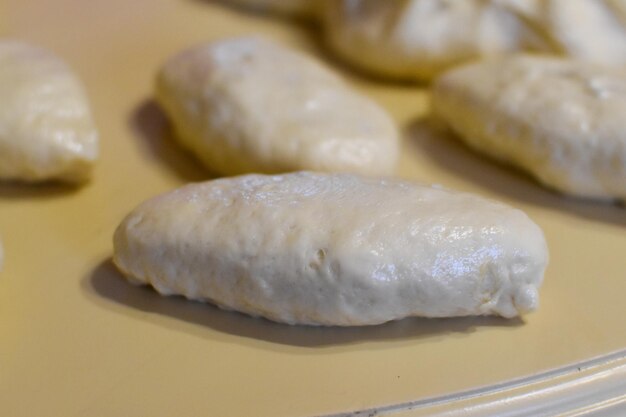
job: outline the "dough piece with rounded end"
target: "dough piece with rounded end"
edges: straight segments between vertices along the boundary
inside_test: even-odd
[[[371,100],[353,91],[337,76],[328,69],[307,56],[258,38],[237,38],[198,46],[173,57],[164,65],[157,78],[157,99],[171,119],[180,142],[195,153],[210,169],[228,175],[253,172],[272,173],[302,170],[325,171],[344,171],[376,175],[393,173],[398,155],[398,139],[395,125],[385,112]]]
[[[307,18],[316,16],[321,3],[320,0],[227,0],[228,3],[234,4],[239,6],[243,6],[251,10],[266,13],[274,13],[288,16],[303,17]]]
[[[81,84],[65,63],[48,51],[16,40],[0,40],[0,179],[33,182],[55,179],[73,182],[82,182],[88,179],[98,153],[98,136],[90,112],[89,106]]]
[[[189,185],[145,202],[128,215],[114,234],[114,262],[132,282],[152,285],[161,294],[179,294],[191,299],[211,301],[222,307],[291,324],[336,325],[370,325],[410,316],[439,317],[495,314],[510,318],[534,310],[538,304],[538,291],[548,259],[547,247],[541,230],[521,211],[471,195],[395,180],[384,180],[345,174],[328,174],[303,172],[274,176],[250,175]]]
[[[529,22],[537,12],[538,2],[534,0],[367,0],[338,0],[326,3],[324,14],[326,39],[329,46],[341,56],[355,65],[378,75],[407,79],[428,80],[447,68],[476,57],[528,49],[546,51],[551,47]]]
[[[530,173],[545,185],[571,195],[602,199],[626,200],[626,73],[564,59],[527,56],[518,56],[490,60],[465,66],[451,71],[436,81],[433,91],[433,106],[435,115],[444,121],[470,146],[496,159],[516,165]]]
[[[557,51],[577,59],[611,66],[626,67],[626,0],[546,0],[541,6],[542,10],[540,23],[551,37]]]

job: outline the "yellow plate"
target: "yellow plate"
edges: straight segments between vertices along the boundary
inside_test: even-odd
[[[524,176],[475,155],[431,125],[427,119],[428,97],[423,87],[386,84],[355,75],[322,50],[316,29],[283,20],[252,15],[208,1],[188,0],[79,1],[3,0],[5,33],[50,48],[69,62],[86,85],[101,134],[102,154],[92,183],[78,190],[54,186],[0,186],[0,234],[5,247],[5,264],[0,276],[0,415],[5,416],[310,416],[362,410],[397,411],[404,415],[468,406],[473,394],[486,392],[496,404],[497,391],[519,396],[519,387],[535,392],[566,380],[576,384],[578,367],[597,377],[607,369],[615,376],[620,369],[621,354],[580,366],[581,362],[626,349],[626,209],[567,199],[545,190]],[[400,175],[498,199],[525,210],[545,231],[551,250],[551,262],[542,292],[540,310],[521,321],[484,318],[437,320],[412,319],[375,327],[346,329],[291,327],[222,311],[208,305],[161,297],[149,289],[132,287],[122,280],[110,262],[112,232],[124,215],[142,200],[190,181],[208,178],[199,164],[172,143],[166,119],[150,99],[154,71],[171,54],[191,44],[221,37],[257,32],[318,55],[345,74],[354,85],[388,108],[405,133]],[[523,378],[516,386],[505,383]]]

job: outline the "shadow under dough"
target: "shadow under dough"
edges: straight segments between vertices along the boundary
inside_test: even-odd
[[[381,340],[416,340],[431,337],[472,333],[479,327],[495,326],[504,327],[515,327],[524,324],[521,319],[508,320],[496,317],[473,317],[441,319],[410,318],[375,326],[353,327],[325,327],[288,325],[274,322],[261,318],[254,318],[240,313],[222,310],[210,304],[186,300],[179,296],[163,297],[149,287],[138,287],[127,282],[116,268],[111,259],[107,259],[97,266],[83,284],[86,290],[108,301],[118,305],[195,324],[214,331],[285,345],[300,347],[320,347]]]
[[[529,175],[518,169],[493,160],[470,149],[443,126],[431,118],[424,118],[416,121],[410,125],[407,131],[407,137],[411,146],[415,146],[420,152],[428,156],[443,168],[457,176],[473,182],[496,193],[507,196],[512,199],[593,220],[626,227],[626,209],[615,203],[590,200],[568,196],[546,188],[540,184]]]
[[[131,115],[129,123],[132,129],[140,139],[140,145],[153,157],[162,163],[184,181],[193,182],[208,180],[217,176],[205,168],[199,160],[176,142],[173,130],[165,114],[154,100],[148,99],[139,104]]]
[[[68,184],[56,181],[37,183],[31,183],[7,181],[5,182],[0,182],[0,199],[45,199],[62,197],[76,193],[84,186],[89,186],[89,184]]]

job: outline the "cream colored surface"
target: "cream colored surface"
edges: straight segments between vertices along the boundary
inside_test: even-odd
[[[353,172],[376,175],[389,175],[394,172],[398,156],[398,141],[396,129],[391,119],[374,101],[353,91],[334,73],[313,59],[272,42],[258,38],[245,37],[224,40],[187,49],[168,60],[159,73],[157,81],[157,98],[172,120],[181,143],[193,152],[213,171],[229,175],[253,172],[271,173],[302,170]]]
[[[556,47],[564,54],[578,59],[610,66],[626,67],[626,0],[549,0],[540,6],[543,12],[539,20],[540,24],[550,35]]]
[[[84,182],[90,175],[91,169],[98,153],[98,138],[84,91],[76,77],[63,61],[48,51],[17,40],[0,40],[0,179],[40,182],[54,178],[72,182]]]
[[[325,30],[328,45],[344,58],[358,66],[380,75],[410,79],[428,80],[442,71],[459,63],[481,56],[532,49],[549,52],[550,46],[543,37],[537,34],[529,19],[536,10],[537,2],[532,0],[463,0],[391,0],[387,1],[371,0],[340,0],[326,2],[324,13]]]
[[[318,174],[302,172],[278,176],[250,175],[190,185],[147,201],[132,212],[116,230],[114,242],[114,262],[133,282],[149,284],[164,295],[178,294],[194,300],[208,300],[226,308],[291,324],[336,325],[345,326],[378,324],[411,316],[436,317],[479,315],[499,315],[510,318],[535,310],[539,301],[539,290],[548,259],[547,247],[541,230],[521,211],[473,196],[403,181],[370,179],[344,174]]]
[[[593,198],[626,200],[626,77],[626,73],[568,60],[527,56],[516,56],[473,64],[453,70],[436,81],[433,91],[434,113],[448,124],[470,146],[496,159],[513,164],[529,172],[544,184],[568,194]]]
[[[111,0],[105,2],[5,0],[2,16],[11,35],[51,49],[64,58],[85,84],[101,134],[101,157],[89,186],[75,190],[53,185],[30,187],[0,185],[0,232],[6,254],[0,281],[0,414],[13,417],[138,416],[302,417],[356,410],[427,399],[504,382],[626,348],[624,256],[626,249],[626,217],[622,208],[565,199],[536,185],[521,176],[473,154],[426,122],[428,94],[416,87],[369,82],[344,71],[351,84],[383,105],[405,130],[399,171],[401,176],[498,199],[524,210],[544,230],[551,258],[541,291],[541,308],[520,321],[489,318],[411,319],[365,328],[305,328],[276,324],[173,297],[162,297],[154,291],[130,286],[111,265],[112,233],[126,214],[144,200],[208,175],[173,142],[165,117],[151,101],[153,73],[170,55],[193,43],[256,32],[314,54],[319,50],[309,31],[287,22],[243,14],[207,1],[139,0],[133,1]]]
[[[325,3],[323,13],[327,43],[336,53],[355,65],[378,75],[408,79],[428,80],[450,67],[480,57],[512,52],[531,51],[568,56],[581,60],[605,65],[622,67],[626,66],[626,0],[387,0],[332,0]]]

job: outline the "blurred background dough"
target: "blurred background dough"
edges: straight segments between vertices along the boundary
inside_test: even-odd
[[[612,66],[626,67],[626,0],[547,0],[543,5],[539,23],[545,27],[545,32],[550,36],[559,53],[581,60]]]
[[[562,58],[517,55],[479,62],[453,69],[435,82],[433,94],[433,106],[435,114],[444,121],[471,147],[498,160],[512,164],[527,171],[545,185],[565,193],[587,198],[626,200],[626,83],[626,75],[617,70]]]
[[[444,70],[466,61],[490,55],[526,51],[563,55],[596,63],[620,66],[626,65],[626,0],[385,0],[328,0],[324,5],[323,19],[326,42],[336,54],[355,66],[378,76],[412,80],[429,80]]]
[[[394,173],[398,155],[399,141],[395,125],[384,109],[367,97],[350,88],[339,76],[322,64],[304,54],[260,38],[242,37],[209,43],[186,50],[168,60],[158,75],[156,90],[157,99],[172,121],[179,141],[215,172],[230,175],[254,172],[273,173],[303,170],[362,173],[368,175],[390,175]]]
[[[92,166],[98,155],[98,134],[94,125],[86,95],[79,80],[62,60],[47,50],[16,40],[0,40],[0,179],[36,182],[55,179],[73,182],[83,182],[89,178]]]
[[[531,0],[486,1],[482,0],[338,0],[325,2],[324,19],[326,41],[330,48],[349,62],[367,71],[381,76],[407,79],[428,80],[449,67],[483,55],[526,50],[548,51],[550,47],[527,22],[528,15],[534,11],[535,3]]]

